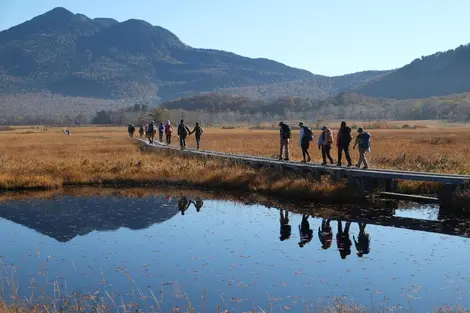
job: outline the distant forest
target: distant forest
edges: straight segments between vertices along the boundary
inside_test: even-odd
[[[444,97],[435,97],[423,99],[394,100],[368,97],[353,93],[342,93],[337,96],[326,100],[322,100],[298,97],[285,97],[268,100],[254,100],[244,97],[221,94],[204,94],[162,103],[158,105],[153,103],[136,103],[127,105],[110,101],[102,102],[82,102],[86,98],[58,98],[52,101],[57,108],[65,101],[73,101],[75,106],[80,110],[86,108],[87,113],[55,115],[53,106],[48,116],[32,115],[25,114],[0,117],[0,124],[46,124],[50,125],[59,124],[141,124],[151,119],[164,120],[169,119],[174,121],[184,118],[190,121],[198,120],[207,125],[227,125],[243,123],[256,124],[263,122],[282,120],[303,120],[310,121],[340,119],[371,120],[440,120],[450,122],[470,122],[470,93],[461,94]],[[102,110],[97,111],[90,108],[101,106]]]

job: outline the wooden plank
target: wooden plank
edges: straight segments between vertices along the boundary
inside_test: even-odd
[[[339,171],[346,176],[398,180],[408,180],[434,182],[445,184],[461,185],[470,183],[470,176],[450,174],[420,172],[402,171],[394,170],[370,169],[366,170],[354,168],[327,166],[311,163],[305,164],[298,162],[289,161],[289,162],[261,157],[238,154],[232,154],[213,151],[201,150],[195,150],[190,148],[183,151],[186,153],[190,153],[203,156],[209,156],[222,158],[262,165],[270,165],[270,164],[292,169],[311,169],[326,174],[334,174]],[[139,139],[140,142],[145,143],[148,147],[169,149],[174,150],[180,150],[175,146],[169,146],[158,142],[153,145],[148,144],[148,142]]]
[[[397,193],[389,192],[378,192],[374,194],[390,199],[402,200],[411,201],[422,203],[439,203],[439,199],[435,197],[431,197],[415,195]]]

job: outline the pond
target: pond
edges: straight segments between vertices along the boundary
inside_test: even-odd
[[[341,297],[370,308],[399,307],[416,312],[432,311],[438,307],[448,305],[470,306],[470,244],[464,233],[459,236],[441,234],[436,207],[421,207],[395,210],[395,215],[367,224],[356,218],[352,222],[332,220],[328,223],[322,219],[259,205],[207,199],[155,196],[149,195],[141,198],[118,196],[72,197],[66,196],[50,199],[13,200],[0,203],[0,221],[2,289],[7,297],[17,288],[19,297],[34,298],[46,293],[55,299],[77,293],[99,295],[112,306],[126,305],[146,311],[167,312],[187,308],[189,300],[196,312],[216,312],[218,304],[232,312],[261,312],[260,308],[275,312],[304,312],[304,307],[322,307]],[[427,223],[427,231],[410,230]],[[180,207],[187,208],[182,215]]]

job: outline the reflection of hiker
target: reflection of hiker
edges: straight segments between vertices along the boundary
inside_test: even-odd
[[[169,145],[171,144],[171,138],[173,130],[172,126],[170,121],[168,120],[165,126],[166,143]]]
[[[318,142],[318,146],[321,151],[322,155],[323,162],[322,164],[324,167],[327,163],[327,157],[330,163],[330,164],[334,164],[334,161],[330,154],[331,148],[334,141],[331,130],[328,127],[324,126],[322,128],[322,132],[319,137]]]
[[[319,239],[322,244],[322,248],[326,250],[327,249],[331,246],[333,235],[332,229],[330,225],[330,219],[323,219],[322,222],[321,229],[319,226],[318,231],[318,233]]]
[[[130,124],[132,125],[128,125],[128,130],[129,138],[133,138],[135,132],[135,128],[134,125]]]
[[[348,163],[348,167],[353,166],[352,161],[349,148],[350,148],[350,142],[352,141],[351,128],[347,126],[345,121],[341,121],[341,125],[337,135],[338,161],[337,165],[340,166],[342,165],[342,155],[344,150],[345,157]]]
[[[201,127],[199,122],[196,122],[196,124],[192,132],[188,133],[191,135],[193,133],[195,133],[196,145],[198,151],[200,148],[200,140],[203,133],[203,131],[202,127]]]
[[[306,126],[305,126],[303,122],[299,122],[300,131],[299,144],[301,148],[303,157],[302,163],[310,162],[311,160],[310,156],[308,151],[310,143],[313,139],[313,135],[311,129]],[[305,158],[308,157],[308,159]]]
[[[184,215],[185,212],[189,207],[191,203],[186,197],[182,196],[179,201],[178,204],[179,209],[181,213],[181,215]]]
[[[194,203],[195,208],[196,206],[196,211],[199,212],[200,212],[200,210],[203,206],[203,202],[200,197],[197,197],[195,202]]]
[[[284,152],[284,160],[288,161],[289,159],[289,143],[291,136],[291,128],[286,124],[281,121],[279,124],[280,130],[280,149],[279,160],[283,160],[283,150]]]
[[[148,140],[149,139],[149,144],[153,144],[155,135],[156,133],[156,128],[154,122],[155,121],[151,121],[147,128],[146,132]]]
[[[299,225],[300,238],[300,242],[298,244],[301,248],[312,240],[313,236],[313,232],[310,228],[310,226],[308,220],[309,215],[303,213],[301,225]]]
[[[359,232],[357,242],[355,237],[353,236],[354,241],[358,256],[361,257],[365,254],[368,254],[370,251],[370,236],[369,234],[365,232],[365,229],[367,224],[365,223],[358,223],[359,227]]]
[[[144,134],[145,131],[144,130],[143,126],[140,126],[139,132],[140,136],[140,138],[142,138]]]
[[[289,219],[288,215],[289,211],[285,210],[285,214],[283,214],[283,210],[281,208],[280,213],[280,241],[283,241],[289,239],[291,236],[291,225],[289,225]]]
[[[342,222],[338,220],[338,232],[336,237],[338,250],[339,250],[341,258],[345,260],[347,256],[351,254],[351,249],[352,243],[349,236],[349,231],[351,223],[352,222],[346,222],[345,228],[343,233],[342,226]]]
[[[355,149],[357,145],[359,149],[359,160],[356,166],[356,167],[360,168],[363,162],[364,164],[363,170],[364,169],[368,169],[368,162],[366,158],[366,153],[370,152],[370,140],[371,136],[369,132],[365,132],[362,127],[357,130],[359,134],[356,138],[355,145],[354,143],[353,149]]]
[[[163,138],[165,127],[164,128],[163,123],[160,123],[159,128],[158,126],[159,138],[159,142],[161,143],[163,142]]]
[[[179,125],[178,126],[178,134],[180,141],[180,146],[181,150],[184,150],[186,147],[186,138],[190,132],[189,128],[184,124],[184,120],[181,120]]]

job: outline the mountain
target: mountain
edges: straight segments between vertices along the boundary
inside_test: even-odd
[[[223,93],[233,93],[253,97],[273,97],[286,94],[319,98],[333,95],[346,88],[353,89],[372,79],[382,76],[385,72],[367,72],[339,77],[328,77],[314,74],[263,58],[253,59],[223,51],[193,48],[185,44],[175,35],[162,27],[154,26],[144,21],[133,19],[121,22],[108,18],[91,19],[81,14],[75,14],[63,8],[57,8],[0,33],[0,93],[5,94],[31,92],[50,92],[66,96],[112,99],[140,97],[157,97],[169,99],[217,90]]]
[[[167,199],[162,197],[127,198],[123,197],[106,196],[89,198],[75,197],[63,197],[51,200],[47,199],[38,199],[30,201],[11,201],[0,204],[0,217],[27,227],[61,242],[67,242],[78,236],[84,236],[94,231],[114,231],[123,227],[134,230],[144,229],[156,224],[162,223],[174,217],[179,213],[177,200],[172,200],[169,204]]]
[[[409,64],[377,80],[370,82],[356,91],[371,96],[391,98],[396,99],[419,98],[425,98],[435,96],[443,96],[468,92],[470,91],[470,45],[463,45],[455,49],[444,52],[439,52],[432,55],[416,59]]]

